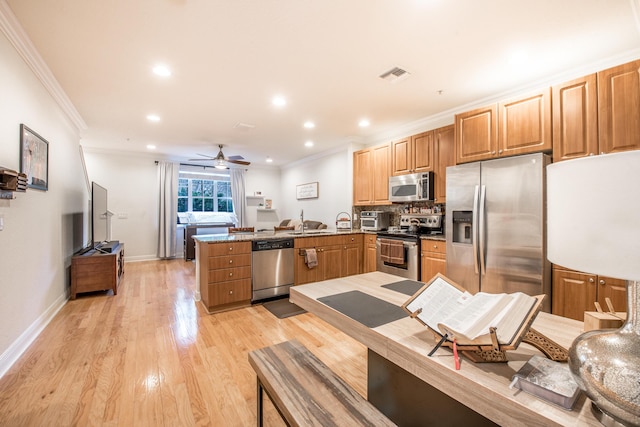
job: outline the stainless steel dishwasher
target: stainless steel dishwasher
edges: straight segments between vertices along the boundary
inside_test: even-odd
[[[252,241],[252,302],[270,298],[289,294],[289,289],[294,283],[294,238],[280,238],[274,239],[256,240]]]

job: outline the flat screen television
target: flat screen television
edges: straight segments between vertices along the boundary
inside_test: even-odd
[[[104,243],[109,241],[110,213],[108,210],[107,198],[108,194],[107,189],[92,181],[91,212],[91,222],[92,244],[92,248],[96,249],[101,247]]]

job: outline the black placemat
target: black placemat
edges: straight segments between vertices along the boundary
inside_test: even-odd
[[[421,282],[410,280],[404,280],[380,286],[388,289],[411,296],[415,294],[418,290],[422,288],[425,284]]]
[[[389,323],[409,315],[400,307],[375,297],[369,295],[359,291],[350,291],[342,293],[319,298],[318,301],[363,324],[368,327],[373,328]]]

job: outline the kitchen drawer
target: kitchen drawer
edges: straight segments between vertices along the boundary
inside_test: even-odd
[[[208,284],[209,307],[212,307],[235,303],[250,300],[251,298],[251,278],[246,279],[242,279],[213,284]]]
[[[251,266],[244,266],[242,267],[238,267],[223,269],[209,270],[208,275],[208,283],[213,284],[225,281],[241,279],[251,278]]]
[[[421,244],[421,252],[431,252],[435,253],[446,254],[446,241],[422,239]]]
[[[208,257],[208,269],[211,270],[224,268],[228,268],[246,266],[251,266],[251,253],[245,253],[247,254],[230,255],[214,257]]]
[[[251,253],[251,242],[226,242],[222,243],[210,243],[208,247],[208,252],[209,256],[220,256],[234,254],[242,254]]]

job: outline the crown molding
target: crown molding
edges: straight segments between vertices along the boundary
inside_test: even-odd
[[[19,54],[44,86],[63,111],[80,132],[88,129],[86,124],[64,91],[20,24],[11,9],[6,0],[0,0],[0,28]]]

